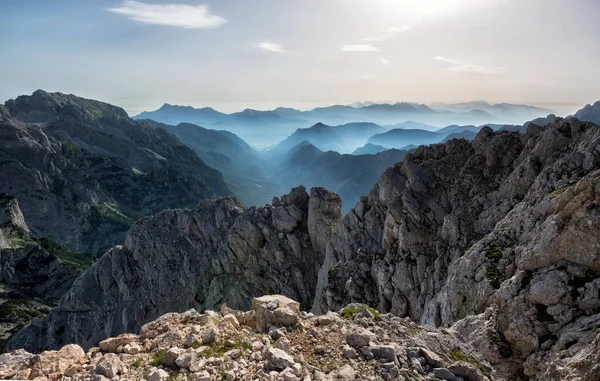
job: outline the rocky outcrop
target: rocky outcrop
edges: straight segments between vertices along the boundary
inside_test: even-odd
[[[584,121],[588,121],[593,122],[600,125],[600,101],[597,101],[592,105],[589,104],[584,107],[576,112],[573,116],[578,119]]]
[[[404,319],[388,314],[362,314],[365,306],[355,306],[319,317],[297,310],[298,303],[277,294],[254,299],[251,311],[207,311],[201,314],[193,310],[182,313],[168,313],[143,326],[139,335],[127,334],[105,340],[85,353],[81,347],[70,344],[58,350],[34,355],[22,350],[0,355],[0,378],[38,379],[103,380],[113,379],[126,380],[258,380],[351,380],[356,379],[373,381],[382,379],[423,381],[428,380],[453,380],[482,381],[507,380],[500,376],[466,344],[449,331],[417,326],[408,319]],[[231,316],[262,316],[270,303],[285,304],[285,319],[268,319],[269,323],[259,330]]]
[[[231,194],[219,172],[208,166],[174,136],[161,129],[155,129],[130,119],[123,109],[101,102],[58,93],[49,93],[39,90],[29,96],[23,96],[7,101],[0,114],[0,193],[6,193],[19,199],[21,209],[32,232],[39,237],[51,237],[77,252],[100,254],[116,244],[123,243],[125,232],[136,219],[168,208],[191,207],[200,200]]]
[[[136,222],[127,234],[124,246],[115,247],[103,256],[77,280],[48,317],[33,322],[13,339],[12,347],[38,351],[48,348],[59,348],[66,343],[77,343],[87,348],[108,337],[125,332],[137,332],[143,324],[167,312],[182,311],[192,308],[200,310],[220,307],[223,303],[235,308],[247,308],[251,297],[275,291],[299,301],[307,309],[313,301],[318,270],[325,253],[317,250],[333,229],[333,225],[341,219],[341,207],[339,197],[320,189],[311,192],[318,201],[312,201],[304,188],[294,188],[290,194],[274,199],[273,205],[246,208],[238,200],[231,198],[202,202],[192,210],[169,210]]]
[[[593,369],[584,364],[593,364],[598,343],[596,333],[600,326],[600,244],[599,188],[600,184],[600,127],[572,119],[541,127],[531,124],[525,134],[483,128],[473,141],[453,140],[443,145],[422,146],[402,163],[386,171],[371,193],[342,220],[331,240],[320,276],[314,311],[337,309],[350,302],[363,302],[379,309],[435,326],[452,326],[464,334],[473,336],[474,326],[460,321],[476,315],[481,321],[479,332],[485,334],[486,359],[513,378],[558,379],[563,366],[582,364],[579,370],[562,370],[576,379],[592,379]]]
[[[91,265],[91,259],[86,256],[76,255],[53,241],[45,238],[38,239],[30,232],[16,199],[5,195],[0,195],[0,352],[4,349],[5,343],[22,327],[35,317],[46,315],[59,299],[69,288],[85,267]]]

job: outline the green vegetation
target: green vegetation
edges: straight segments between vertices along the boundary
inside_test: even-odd
[[[498,247],[491,247],[493,248],[489,248],[486,252],[486,258],[493,260],[494,262],[498,262],[501,258],[502,259],[503,254],[501,249]]]
[[[46,306],[41,306],[37,307],[28,300],[20,298],[16,299],[10,299],[0,304],[0,314],[4,319],[8,319],[20,321],[24,324],[32,320],[33,318],[45,316],[51,311],[50,307]]]
[[[159,349],[158,351],[153,354],[153,357],[151,362],[150,363],[151,366],[153,366],[157,367],[161,365],[164,357],[167,352],[167,349]]]
[[[221,371],[220,375],[221,379],[222,380],[226,380],[227,373],[225,371]]]
[[[493,288],[498,289],[500,288],[501,281],[501,277],[498,268],[495,266],[491,266],[486,269],[486,277],[488,281],[492,286]]]
[[[131,364],[133,367],[138,368],[141,366],[142,360],[141,358],[136,358]]]
[[[419,334],[424,330],[415,324],[411,324],[404,321],[401,321],[400,324],[407,328],[407,332],[409,336],[415,336]]]
[[[221,357],[227,352],[234,349],[251,349],[251,344],[246,342],[242,342],[240,339],[236,339],[233,343],[223,342],[214,342],[209,345],[207,349],[203,352],[203,356],[208,357]]]
[[[67,248],[61,245],[57,242],[50,238],[42,238],[39,242],[40,246],[49,252],[53,256],[59,259],[60,262],[66,265],[68,265],[78,270],[83,271],[90,267],[94,261],[90,257],[84,254],[76,254],[72,252]]]
[[[460,350],[456,349],[452,349],[449,354],[451,358],[455,361],[462,361],[470,364],[474,366],[480,370],[485,374],[487,371],[486,367],[485,367],[475,358],[469,355],[463,354]]]
[[[74,152],[78,152],[82,151],[81,147],[75,145],[67,141],[62,141],[62,147],[67,150]]]
[[[103,202],[98,204],[94,205],[95,212],[99,215],[100,219],[100,223],[107,221],[110,222],[128,227],[134,222],[133,219],[122,212],[119,209],[116,205]]]
[[[342,317],[345,319],[350,319],[354,317],[360,310],[365,309],[369,311],[372,315],[376,317],[381,315],[378,311],[372,308],[365,305],[359,305],[361,306],[351,307],[345,308],[342,312]]]
[[[489,283],[496,289],[500,288],[500,284],[502,283],[502,279],[500,271],[497,266],[499,262],[503,257],[503,252],[499,247],[495,246],[487,249],[485,254],[487,259],[488,259],[493,263],[486,268],[486,277]]]

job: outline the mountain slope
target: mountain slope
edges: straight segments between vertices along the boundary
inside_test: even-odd
[[[322,123],[318,123],[308,128],[298,129],[292,134],[273,148],[269,150],[271,154],[279,155],[283,154],[295,146],[304,141],[309,141],[318,148],[323,151],[336,151],[342,153],[348,153],[365,144],[369,137],[375,134],[386,131],[385,128],[373,123],[352,123],[336,126],[329,126]]]
[[[0,116],[0,169],[5,176],[0,177],[0,191],[19,198],[20,206],[32,232],[38,237],[52,237],[77,252],[100,253],[123,240],[124,234],[133,221],[141,216],[155,213],[167,208],[195,205],[199,200],[231,194],[220,173],[207,165],[173,135],[163,130],[157,130],[129,119],[124,110],[104,103],[59,93],[48,93],[40,90],[29,96],[23,96],[7,101]]]
[[[393,149],[371,155],[356,155],[342,154],[332,151],[325,152],[321,151],[309,142],[304,142],[293,148],[283,160],[273,171],[273,176],[282,186],[291,187],[301,185],[308,187],[317,186],[323,186],[338,193],[343,201],[343,211],[347,212],[359,201],[360,197],[368,192],[384,170],[403,160],[407,152]]]
[[[417,129],[394,129],[384,133],[373,135],[368,141],[369,143],[383,146],[387,148],[393,148],[402,147],[410,145],[418,145],[436,143],[441,141],[446,136],[443,134],[439,134],[435,132]]]
[[[59,348],[65,344],[75,342],[87,348],[97,344],[102,339],[125,332],[136,332],[147,322],[169,312],[182,312],[194,308],[201,310],[218,308],[224,303],[233,308],[247,308],[252,297],[271,292],[281,293],[298,300],[305,309],[312,304],[318,269],[325,253],[324,245],[328,240],[336,223],[341,219],[341,200],[334,193],[321,188],[312,189],[309,196],[304,188],[295,188],[290,194],[274,199],[273,205],[246,208],[238,200],[229,197],[199,203],[195,208],[170,210],[137,221],[128,232],[124,246],[115,247],[101,258],[77,280],[76,284],[60,300],[58,306],[46,318],[35,320],[15,337],[11,344],[14,349],[24,347],[36,352],[47,348]]]
[[[139,122],[157,128],[161,128],[175,135],[190,148],[205,162],[222,173],[228,186],[239,198],[245,205],[260,205],[270,202],[275,195],[281,193],[278,185],[270,179],[265,170],[266,164],[258,152],[235,134],[227,131],[206,129],[193,124],[183,123],[175,126],[158,123],[150,120],[144,120]]]
[[[375,154],[387,150],[385,147],[379,145],[375,145],[370,143],[368,143],[363,146],[356,149],[353,153],[351,154],[356,155]]]
[[[560,367],[593,353],[600,343],[596,338],[600,323],[600,252],[597,238],[600,233],[600,203],[597,190],[600,183],[600,128],[594,124],[572,120],[559,120],[545,127],[530,124],[525,134],[483,128],[472,142],[452,140],[445,144],[421,147],[402,163],[386,171],[368,197],[363,199],[342,221],[331,240],[319,278],[315,310],[334,310],[350,302],[366,303],[378,309],[411,318],[422,323],[459,329],[497,369],[502,369],[509,379],[561,380]]]
[[[4,347],[14,334],[34,318],[46,315],[62,296],[71,286],[80,273],[92,264],[91,259],[86,256],[74,254],[50,239],[43,238],[39,239],[30,232],[16,199],[4,194],[0,194],[0,352],[4,351]]]
[[[573,116],[578,119],[584,121],[588,121],[593,122],[600,125],[600,101],[596,101],[593,105],[587,105],[581,109],[576,112]]]

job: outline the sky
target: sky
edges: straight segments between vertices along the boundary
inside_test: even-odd
[[[217,0],[156,0],[133,1],[111,0],[0,0],[0,102],[39,89],[71,93],[119,105],[133,115],[145,110],[153,110],[165,103],[215,108],[229,113],[247,108],[269,109],[281,106],[307,109],[312,107],[361,101],[454,102],[481,100],[539,105],[566,114],[600,98],[600,0],[590,0]]]

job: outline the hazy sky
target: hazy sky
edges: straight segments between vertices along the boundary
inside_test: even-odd
[[[561,112],[569,112],[600,98],[600,0],[592,0],[201,0],[131,1],[109,0],[0,0],[0,101],[42,89],[76,94],[120,105],[133,114],[167,103],[214,107],[224,111],[240,110],[247,107],[263,109],[279,106],[308,107],[367,100],[424,102],[481,100],[542,105]]]

